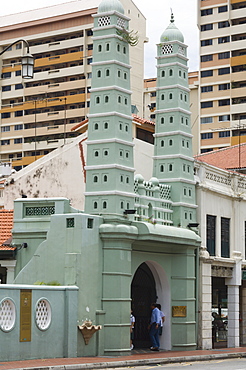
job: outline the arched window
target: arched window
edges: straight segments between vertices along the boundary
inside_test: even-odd
[[[123,151],[121,149],[119,153],[120,155],[121,158],[123,155]]]
[[[124,209],[124,202],[123,201],[119,204],[121,204],[121,209]]]
[[[125,105],[127,105],[128,101],[127,102],[127,98],[125,98]]]
[[[102,45],[99,44],[98,47],[98,52],[101,52],[102,50]]]
[[[122,130],[122,124],[120,122],[119,127],[119,129]]]
[[[162,165],[160,165],[160,172],[164,172],[164,166]]]
[[[169,71],[169,76],[173,76],[173,70],[171,68]]]
[[[169,164],[169,171],[171,172],[173,169],[173,165],[171,164]]]
[[[129,156],[129,153],[127,151],[126,153],[126,158],[130,157]]]
[[[126,183],[129,184],[129,177],[126,177]]]
[[[124,78],[126,81],[127,77],[127,73],[124,73]]]
[[[186,146],[187,144],[187,148],[189,148],[189,142],[187,140]]]
[[[118,103],[121,103],[121,98],[122,97],[118,96]]]
[[[100,102],[100,97],[96,97],[96,104],[99,104]]]
[[[97,151],[95,151],[94,155],[95,153],[95,157],[98,157],[99,156],[99,152]]]
[[[183,76],[185,79],[186,77],[186,73],[184,71]]]
[[[186,170],[186,166],[187,165],[183,164],[183,169],[184,173]]]
[[[186,191],[186,188],[184,188],[183,190],[185,197],[187,193]]]
[[[186,117],[186,124],[188,127],[188,119]]]
[[[101,71],[100,69],[97,73],[97,77],[100,78],[101,76]]]
[[[183,94],[181,92],[180,94],[180,98],[182,101],[183,97]]]
[[[95,123],[94,128],[96,130],[98,130],[98,123]]]
[[[128,125],[125,126],[125,131],[128,132]]]
[[[105,72],[106,76],[106,77],[110,76],[110,70],[108,69],[107,68]]]
[[[108,180],[108,179],[107,175],[104,175],[103,180],[105,182],[109,181]]]
[[[104,156],[108,156],[108,150],[104,150]]]
[[[109,101],[109,96],[105,96],[105,103],[108,103]]]
[[[120,78],[121,77],[121,73],[119,69],[118,71],[118,77]]]
[[[180,69],[179,72],[179,77],[181,77],[182,73]]]
[[[184,122],[184,117],[182,115],[181,120],[181,124],[185,123]]]
[[[185,219],[187,219],[187,212],[185,212]]]
[[[108,122],[105,122],[104,125],[104,129],[108,129]]]
[[[93,180],[95,183],[98,182],[98,176],[94,176]]]
[[[126,54],[126,47],[123,47],[123,54]]]
[[[172,116],[169,118],[169,122],[172,123],[173,123],[173,116]]]
[[[117,51],[120,52],[120,46],[121,45],[117,44]]]
[[[164,100],[164,94],[161,95],[161,100]]]
[[[106,45],[106,51],[109,51],[110,49],[110,44],[108,42]]]
[[[189,189],[189,194],[190,198],[192,193],[191,190],[192,189]]]
[[[161,72],[161,77],[165,77],[165,71],[163,69]]]
[[[182,140],[182,141],[182,145],[184,148],[185,144],[184,140]]]
[[[93,204],[94,209],[97,209],[97,202],[94,202],[94,206]]]
[[[187,102],[187,95],[185,95],[184,98],[185,102]]]
[[[173,94],[171,92],[169,95],[169,96],[170,101],[173,97]]]
[[[173,144],[173,140],[171,138],[169,141],[169,146],[172,146]]]
[[[164,121],[164,117],[161,117],[161,124],[164,124],[165,120]]]
[[[120,178],[120,182],[123,182],[123,175],[121,175]]]
[[[164,147],[164,140],[161,140],[161,147]]]
[[[104,210],[105,209],[107,208],[107,203],[108,202],[104,201],[102,206]]]

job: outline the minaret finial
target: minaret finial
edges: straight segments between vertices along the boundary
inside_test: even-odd
[[[174,23],[174,17],[173,13],[172,8],[170,8],[171,12],[171,23]]]

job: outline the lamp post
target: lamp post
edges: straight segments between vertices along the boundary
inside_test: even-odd
[[[29,45],[27,41],[23,39],[18,39],[9,45],[0,52],[0,56],[6,52],[9,48],[16,44],[20,42],[23,42],[25,45],[27,49],[27,53],[22,56],[22,78],[27,79],[33,78],[34,60],[33,56],[30,54],[29,49]]]

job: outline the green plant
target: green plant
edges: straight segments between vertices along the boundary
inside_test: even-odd
[[[135,33],[132,29],[132,31],[128,31],[124,28],[120,29],[122,30],[117,30],[117,34],[125,41],[131,46],[136,46],[138,44],[139,40],[138,32],[136,31]]]
[[[60,286],[61,284],[57,281],[54,280],[54,281],[47,282],[47,283],[43,281],[37,281],[33,284],[36,285],[40,285],[55,286]]]

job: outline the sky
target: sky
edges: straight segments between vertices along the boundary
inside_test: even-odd
[[[133,0],[147,20],[147,37],[149,38],[149,42],[145,45],[145,78],[156,77],[156,65],[155,61],[156,51],[156,45],[159,41],[160,37],[162,33],[170,23],[170,15],[172,10],[174,14],[175,24],[184,35],[184,42],[188,45],[189,71],[194,71],[198,70],[198,30],[196,25],[197,23],[197,0]],[[4,2],[4,6],[0,7],[0,16],[11,14],[66,2],[66,0],[8,0]]]

